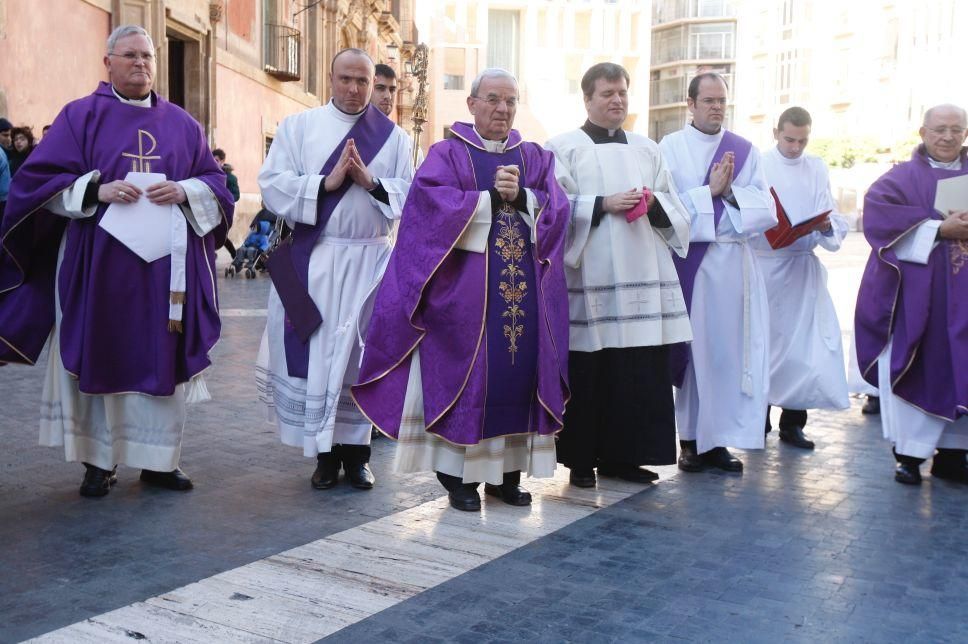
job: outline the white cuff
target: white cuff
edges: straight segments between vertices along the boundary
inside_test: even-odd
[[[377,178],[386,192],[388,197],[389,204],[385,204],[377,199],[370,195],[371,199],[374,204],[384,215],[387,219],[396,220],[401,217],[403,208],[408,194],[411,182],[400,178],[381,178]]]
[[[937,245],[937,233],[942,222],[938,220],[927,220],[903,235],[891,246],[899,260],[923,265],[927,264],[931,253]]]
[[[732,190],[738,209],[726,203],[726,210],[736,232],[740,234],[751,235],[769,230],[777,225],[777,219],[774,210],[771,206],[772,200],[765,200],[761,191],[747,187],[738,187],[734,186]]]
[[[210,232],[222,222],[222,215],[219,203],[211,189],[201,180],[193,178],[176,182],[185,190],[187,197],[186,202],[179,205],[182,212],[197,235],[201,237]]]
[[[716,240],[716,236],[714,210],[711,192],[708,186],[700,186],[687,191],[685,194],[692,204],[695,214],[690,227],[690,241],[703,242],[711,242]]]
[[[534,224],[535,220],[534,214],[536,211],[537,203],[533,193],[530,189],[524,187],[526,198],[526,211],[521,213],[523,219],[530,229],[530,241],[532,245],[536,243],[536,233]]]
[[[297,219],[289,223],[301,223],[312,226],[316,225],[318,204],[318,198],[320,193],[321,185],[325,179],[325,175],[316,175],[308,176],[304,188],[304,192],[301,200],[301,204],[296,210],[298,214]]]
[[[491,200],[489,191],[482,191],[475,211],[470,222],[458,240],[455,247],[462,250],[482,253],[486,252],[488,238],[492,221]]]
[[[97,210],[97,202],[86,209],[83,208],[83,200],[89,183],[98,181],[101,177],[99,170],[94,170],[76,179],[69,187],[55,195],[44,204],[44,208],[55,214],[74,219],[86,218],[94,215]]]
[[[571,208],[564,261],[567,266],[578,268],[581,264],[582,256],[590,236],[594,206],[596,196],[574,195],[568,195]]]

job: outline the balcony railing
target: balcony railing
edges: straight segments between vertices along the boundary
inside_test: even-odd
[[[735,16],[734,0],[654,0],[653,7],[653,25],[679,20],[695,18],[707,18],[730,17]]]
[[[300,66],[301,36],[298,30],[288,26],[268,23],[265,27],[264,66],[265,72],[283,81],[296,81],[300,79]]]

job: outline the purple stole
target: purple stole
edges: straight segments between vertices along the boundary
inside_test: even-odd
[[[483,438],[488,439],[507,434],[531,432],[535,430],[534,405],[537,371],[537,331],[538,315],[536,273],[530,239],[530,229],[518,212],[512,208],[497,211],[492,222],[484,259],[487,281],[484,345],[485,375]],[[498,155],[467,145],[479,190],[487,190],[492,184],[498,165],[517,165],[523,174],[524,162],[519,145]],[[453,428],[458,430],[468,425],[460,423]]]
[[[711,242],[690,242],[687,257],[682,258],[673,253],[673,260],[677,270],[687,310],[691,313],[692,299],[695,279],[705,254]],[[719,146],[715,152],[708,168],[702,185],[708,185],[713,166],[721,161],[726,152],[733,152],[735,157],[734,170],[734,178],[741,172],[752,148],[751,142],[725,129]],[[691,355],[691,348],[689,343],[679,343],[671,346],[670,363],[674,384],[678,387],[682,386],[685,374]],[[721,195],[713,198],[714,218],[714,230],[718,229],[718,225],[725,210],[725,202]]]
[[[317,204],[317,216],[315,225],[297,223],[291,236],[273,252],[268,262],[270,276],[285,310],[284,343],[289,377],[308,378],[309,340],[324,320],[309,293],[308,284],[309,262],[313,249],[338,204],[354,183],[348,176],[336,190],[323,193]],[[319,173],[325,176],[332,172],[348,139],[353,138],[364,165],[369,165],[382,148],[393,130],[394,124],[381,111],[369,105],[363,114],[333,151]]]

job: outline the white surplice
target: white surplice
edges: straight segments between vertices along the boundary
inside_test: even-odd
[[[764,280],[756,258],[748,242],[751,237],[776,225],[774,206],[762,169],[759,152],[753,147],[744,165],[732,182],[732,194],[739,208],[727,204],[717,228],[714,224],[713,202],[709,187],[702,185],[723,132],[709,135],[688,124],[683,130],[669,134],[660,142],[660,148],[670,169],[681,201],[691,215],[691,242],[710,242],[695,278],[690,315],[694,339],[691,346],[692,357],[683,384],[676,397],[676,423],[681,440],[696,440],[699,453],[718,447],[762,448],[769,383],[769,311]]]
[[[270,289],[267,323],[256,365],[256,379],[261,399],[267,406],[269,420],[276,420],[283,444],[301,448],[307,457],[331,451],[333,444],[367,445],[370,441],[370,424],[358,410],[349,393],[349,387],[355,382],[360,362],[360,338],[365,336],[366,317],[363,306],[378,283],[390,255],[389,235],[394,220],[399,218],[412,175],[410,139],[400,127],[394,127],[386,141],[367,167],[388,192],[389,205],[380,202],[355,182],[337,205],[310,256],[308,280],[309,292],[324,321],[309,340],[308,379],[291,377],[287,370],[283,331],[285,312],[274,286]],[[317,198],[324,177],[319,173],[326,161],[360,116],[343,113],[331,103],[288,117],[281,123],[258,178],[266,207],[289,223],[316,224]]]
[[[571,203],[571,216],[565,250],[565,270],[569,296],[570,351],[592,352],[607,348],[622,348],[663,345],[691,340],[692,333],[671,251],[685,257],[689,239],[689,214],[681,203],[657,144],[646,137],[626,132],[627,143],[596,143],[580,128],[549,140],[545,147],[555,155],[556,175]],[[596,227],[591,226],[595,198],[644,187],[651,189],[671,222],[671,228],[654,228],[646,215],[629,224],[623,215],[606,214]]]
[[[839,250],[848,229],[846,219],[838,212],[830,190],[827,168],[819,157],[804,154],[795,159],[787,159],[774,147],[763,155],[763,169],[769,185],[775,190],[784,209],[791,218],[805,219],[829,210],[832,229],[829,235],[814,231],[782,249],[772,249],[765,236],[757,236],[752,240],[767,286],[770,314],[770,404],[789,409],[847,409],[849,403],[840,326],[832,299],[827,288],[827,273],[814,251],[818,245],[832,252]]]
[[[201,373],[186,384],[177,384],[172,396],[154,396],[138,393],[94,395],[80,392],[77,379],[65,369],[61,359],[59,342],[62,316],[58,291],[55,287],[55,325],[48,341],[48,358],[42,395],[39,444],[46,446],[64,446],[66,461],[84,462],[109,471],[117,464],[167,473],[178,467],[182,435],[186,417],[186,402],[208,399],[208,392]],[[203,236],[218,226],[222,219],[220,207],[211,189],[198,179],[191,178],[178,182],[186,192],[187,201],[179,206],[193,233]],[[94,170],[80,177],[46,203],[45,208],[58,215],[73,219],[88,218],[97,212],[97,203],[84,209],[83,198],[89,184],[100,180],[100,171]],[[151,98],[128,100],[113,91],[120,102],[151,109]],[[59,276],[66,236],[61,239],[56,271]],[[211,278],[215,282],[214,272],[210,266]]]

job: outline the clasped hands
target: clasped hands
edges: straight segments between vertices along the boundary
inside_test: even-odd
[[[611,213],[624,215],[638,204],[642,197],[643,191],[640,189],[634,189],[623,192],[617,193],[604,197],[602,201],[602,209],[607,212]],[[655,201],[655,196],[650,192],[646,201],[648,209],[651,209]]]
[[[495,177],[495,188],[505,202],[512,203],[518,197],[519,191],[519,168],[515,165],[508,165],[504,166],[498,166]]]
[[[115,180],[98,186],[98,201],[105,203],[129,204],[137,202],[143,192],[151,203],[158,205],[183,204],[187,199],[186,192],[180,184],[174,181],[168,180],[151,185],[145,191],[129,182],[122,180]]]
[[[939,236],[944,239],[959,240],[968,240],[968,211],[957,211],[949,210],[948,215],[942,222],[938,231]]]
[[[373,176],[369,171],[360,156],[355,144],[354,139],[350,138],[346,142],[334,168],[325,178],[324,183],[325,191],[330,192],[337,190],[348,177],[354,182],[369,191],[377,187]]]
[[[721,196],[728,197],[732,194],[731,188],[734,172],[735,157],[733,152],[727,151],[724,154],[720,162],[713,164],[710,174],[708,186],[713,197]]]

